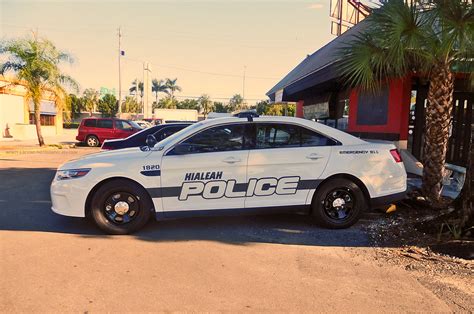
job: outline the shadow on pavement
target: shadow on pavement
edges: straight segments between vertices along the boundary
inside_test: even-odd
[[[324,246],[351,246],[362,247],[369,246],[369,239],[363,227],[373,218],[373,214],[366,214],[358,224],[348,229],[340,230],[329,230],[320,228],[311,224],[306,216],[287,214],[274,215],[192,218],[157,222],[153,220],[142,230],[131,236],[146,241],[167,241],[165,242],[199,240],[238,244],[259,243],[273,243]],[[73,234],[89,238],[107,238],[112,236],[105,235],[90,221],[86,219],[60,216],[52,212],[49,191],[50,184],[55,174],[55,169],[47,168],[35,168],[31,169],[17,168],[0,169],[0,230],[21,231],[32,231]]]

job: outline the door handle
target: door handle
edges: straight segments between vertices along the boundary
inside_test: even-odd
[[[315,153],[312,153],[306,156],[307,159],[315,160],[324,158],[324,157],[320,155]]]
[[[223,162],[231,164],[236,163],[241,161],[241,159],[233,157],[227,157],[229,158],[224,158],[226,159],[222,160]]]

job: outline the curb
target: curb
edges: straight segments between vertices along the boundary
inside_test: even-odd
[[[35,154],[42,153],[46,153],[59,152],[63,151],[66,152],[70,150],[75,148],[68,147],[58,148],[60,147],[56,147],[52,146],[54,147],[37,148],[27,149],[29,148],[23,149],[3,150],[2,150],[0,146],[0,156],[11,155]]]

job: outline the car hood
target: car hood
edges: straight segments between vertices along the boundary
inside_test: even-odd
[[[104,151],[83,156],[79,158],[71,160],[65,163],[58,168],[58,170],[72,169],[83,168],[92,168],[109,166],[116,165],[122,162],[133,159],[138,158],[144,158],[150,154],[150,151],[143,151],[138,147],[132,147],[118,150],[114,150]]]

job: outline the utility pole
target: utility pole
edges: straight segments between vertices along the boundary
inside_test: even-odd
[[[246,71],[246,66],[244,66],[243,79],[243,94],[242,96],[243,100],[243,104],[246,108],[245,93],[245,87]]]
[[[121,82],[121,57],[122,53],[121,46],[121,28],[119,25],[118,32],[118,62],[119,82],[119,86],[118,105],[118,113],[119,117],[121,113],[121,101],[122,97]]]
[[[144,62],[143,65],[143,86],[144,106],[143,104],[144,112],[144,118],[149,118],[151,117],[150,113],[149,102],[149,93],[150,89],[149,78],[149,72],[151,72],[148,62]]]

